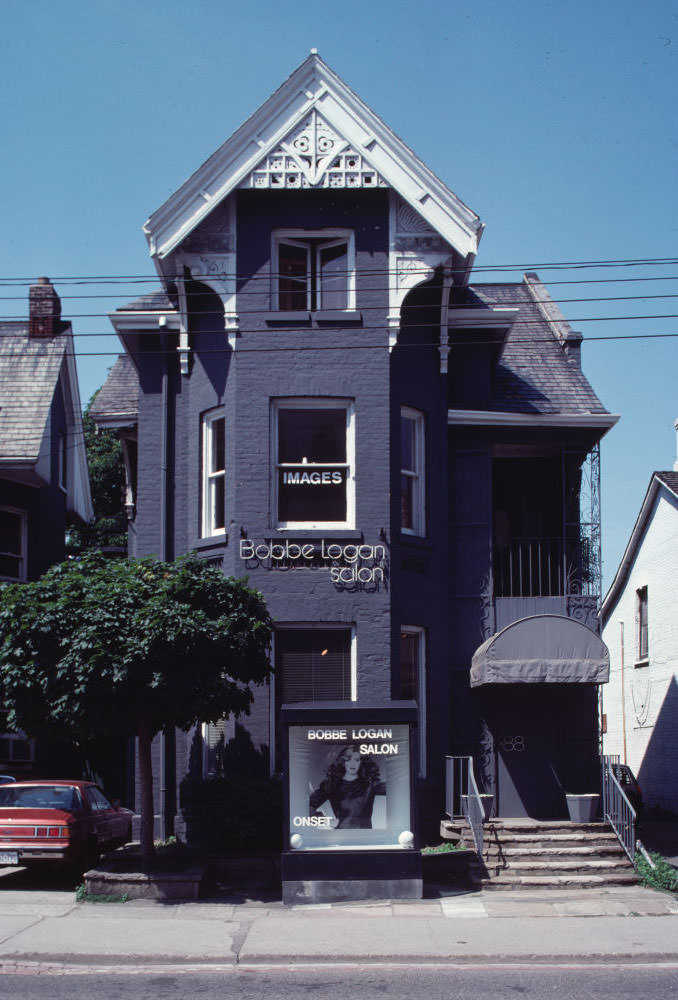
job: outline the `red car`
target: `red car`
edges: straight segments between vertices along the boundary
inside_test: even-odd
[[[0,866],[31,866],[35,864],[56,863],[83,870],[94,864],[102,853],[125,843],[131,839],[132,811],[113,805],[94,783],[78,780],[34,780],[0,785]]]

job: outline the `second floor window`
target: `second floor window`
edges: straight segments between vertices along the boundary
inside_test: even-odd
[[[348,401],[329,399],[291,399],[276,401],[274,413],[274,444],[276,469],[274,502],[278,527],[351,527],[353,523],[353,407]]]
[[[425,534],[425,502],[424,481],[425,477],[424,454],[424,414],[408,407],[403,407],[401,411],[401,492],[400,496],[401,522],[401,532],[421,536]]]
[[[202,422],[202,536],[207,537],[225,532],[225,419],[222,413],[218,411],[204,416]]]
[[[347,310],[355,307],[353,237],[349,231],[330,231],[306,232],[300,229],[275,233],[273,239],[273,267],[274,271],[273,306],[276,310],[289,311]]]
[[[636,591],[637,644],[637,660],[647,660],[649,655],[648,634],[648,589],[646,585]]]

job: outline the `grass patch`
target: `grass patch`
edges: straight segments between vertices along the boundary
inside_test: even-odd
[[[653,888],[678,894],[678,872],[659,852],[648,852],[655,866],[654,870],[639,852],[636,859],[636,869],[641,879],[643,885]]]
[[[465,851],[469,849],[460,844],[447,841],[437,845],[427,846],[422,849],[422,854],[431,855],[444,854]]]
[[[76,902],[101,903],[111,904],[112,903],[127,903],[130,897],[127,893],[121,895],[111,894],[87,894],[86,884],[82,883],[75,889],[75,896]]]

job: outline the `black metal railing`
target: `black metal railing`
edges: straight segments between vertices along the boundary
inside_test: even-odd
[[[494,591],[496,597],[555,597],[574,592],[582,593],[586,589],[585,585],[591,576],[589,539],[566,541],[561,537],[513,537],[503,544],[495,542],[493,554]]]

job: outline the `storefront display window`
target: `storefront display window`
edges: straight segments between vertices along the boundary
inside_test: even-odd
[[[409,726],[400,724],[333,724],[317,726],[291,726],[289,730],[289,828],[290,846],[297,850],[403,846],[403,836],[408,837],[411,822],[410,801],[410,753]]]

